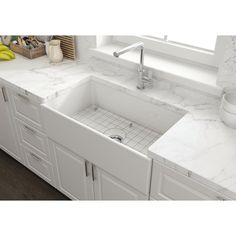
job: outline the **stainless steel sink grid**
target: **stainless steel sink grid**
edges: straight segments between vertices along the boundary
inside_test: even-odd
[[[82,123],[94,129],[99,132],[103,133],[105,135],[110,137],[113,135],[115,141],[119,141],[121,138],[121,143],[128,146],[133,149],[142,153],[146,155],[149,146],[157,140],[161,135],[154,131],[150,129],[144,127],[134,122],[132,122],[111,112],[101,108],[92,105],[72,117]]]

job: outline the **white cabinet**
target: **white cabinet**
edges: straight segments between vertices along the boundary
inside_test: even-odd
[[[153,163],[153,167],[151,185],[151,199],[162,200],[228,200],[227,198],[218,193],[204,185],[203,185],[192,179],[179,173],[174,170],[167,167],[161,165],[155,161]]]
[[[30,148],[34,150],[35,154],[39,155],[47,161],[50,162],[50,157],[48,154],[48,143],[47,138],[45,134],[32,127],[28,124],[16,118],[15,119],[17,127],[18,134],[20,141],[21,144],[26,147]]]
[[[148,197],[136,190],[130,186],[114,177],[105,171],[97,167],[93,167],[93,174],[94,190],[95,200],[146,200],[149,198]]]
[[[41,119],[41,115],[40,104],[29,97],[27,92],[22,93],[9,89],[8,92],[9,104],[11,109],[12,119],[16,127],[15,128],[17,135],[16,135],[19,146],[21,160],[25,160],[22,163],[33,172],[52,185],[55,186],[55,174],[53,171],[53,166],[50,158],[49,151],[48,141],[47,137],[44,132],[43,125]]]
[[[32,171],[46,181],[52,185],[54,185],[54,180],[53,169],[51,163],[47,162],[44,157],[41,156],[41,154],[36,154],[34,150],[22,145],[21,147],[22,151],[23,154],[26,160],[26,166]]]
[[[57,172],[57,188],[66,195],[72,199],[87,200],[139,200],[148,199],[148,197],[133,188],[125,183],[114,177],[110,174],[90,163],[83,158],[71,152],[71,151],[52,141],[50,141],[50,148],[51,152],[54,157],[55,167],[55,172]]]
[[[12,104],[15,116],[16,117],[24,122],[28,123],[31,126],[39,130],[42,130],[43,128],[41,118],[40,108],[40,104],[30,99],[28,95],[20,93],[17,93],[13,91],[11,91],[11,94]]]
[[[54,167],[57,174],[57,186],[59,190],[72,199],[86,200],[94,197],[89,183],[91,181],[88,179],[89,171],[89,167],[88,162],[82,158],[74,154],[68,150],[57,144],[53,142],[52,151],[55,159],[55,163]]]
[[[14,129],[14,125],[12,121],[11,113],[10,113],[8,96],[6,88],[4,87],[0,84],[0,133],[0,148],[7,152],[7,153],[20,161],[22,161],[19,155],[17,143],[16,138],[16,134]]]

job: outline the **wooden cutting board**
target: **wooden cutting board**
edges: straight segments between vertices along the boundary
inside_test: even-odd
[[[52,38],[57,39],[61,41],[61,47],[63,54],[63,56],[69,59],[74,60],[75,60],[77,56],[76,53],[76,47],[75,36],[71,36],[65,35],[67,36],[61,35],[57,35]]]

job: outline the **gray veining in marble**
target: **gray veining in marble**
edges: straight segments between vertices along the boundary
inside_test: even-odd
[[[210,96],[164,80],[155,80],[154,88],[141,91],[136,89],[136,73],[126,70],[121,67],[106,63],[96,59],[92,59],[90,63],[86,64],[75,62],[66,61],[57,65],[49,65],[46,56],[33,62],[20,57],[16,61],[0,63],[0,77],[4,78],[2,81],[16,91],[27,91],[33,99],[40,101],[44,101],[52,98],[75,86],[81,81],[91,77],[105,83],[109,82],[110,86],[114,86],[128,93],[154,103],[186,115],[170,129],[156,142],[149,149],[149,156],[154,159],[182,173],[207,185],[230,198],[236,199],[236,130],[231,129],[224,125],[221,121],[218,114],[219,100]]]

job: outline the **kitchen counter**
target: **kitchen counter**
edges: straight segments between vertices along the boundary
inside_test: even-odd
[[[73,85],[83,77],[83,75],[88,76],[88,70],[86,65],[78,66],[78,62],[73,62],[66,60],[59,64],[50,64],[48,58],[44,56],[37,59],[30,60],[17,54],[17,59],[12,61],[0,62],[0,78],[2,78],[8,86],[15,90],[25,93],[35,100],[41,102],[48,99],[52,98],[57,95],[58,92],[68,88]]]
[[[9,62],[0,62],[0,76],[2,81],[8,86],[17,91],[21,91],[27,94],[37,101],[42,102],[57,96],[64,91],[73,87],[80,81],[90,76],[94,76],[104,82],[109,81],[115,86],[135,96],[139,96],[153,103],[157,103],[169,109],[174,110],[179,113],[185,114],[183,118],[170,129],[150,147],[148,156],[212,188],[230,198],[236,199],[236,131],[224,125],[220,120],[218,113],[219,100],[215,98],[167,81],[168,80],[156,80],[154,88],[141,91],[136,89],[134,77],[134,73],[117,66],[95,59],[89,64],[85,64],[78,62],[65,61],[56,65],[49,64],[47,57],[42,57],[38,59],[30,60],[17,55],[17,59]]]

